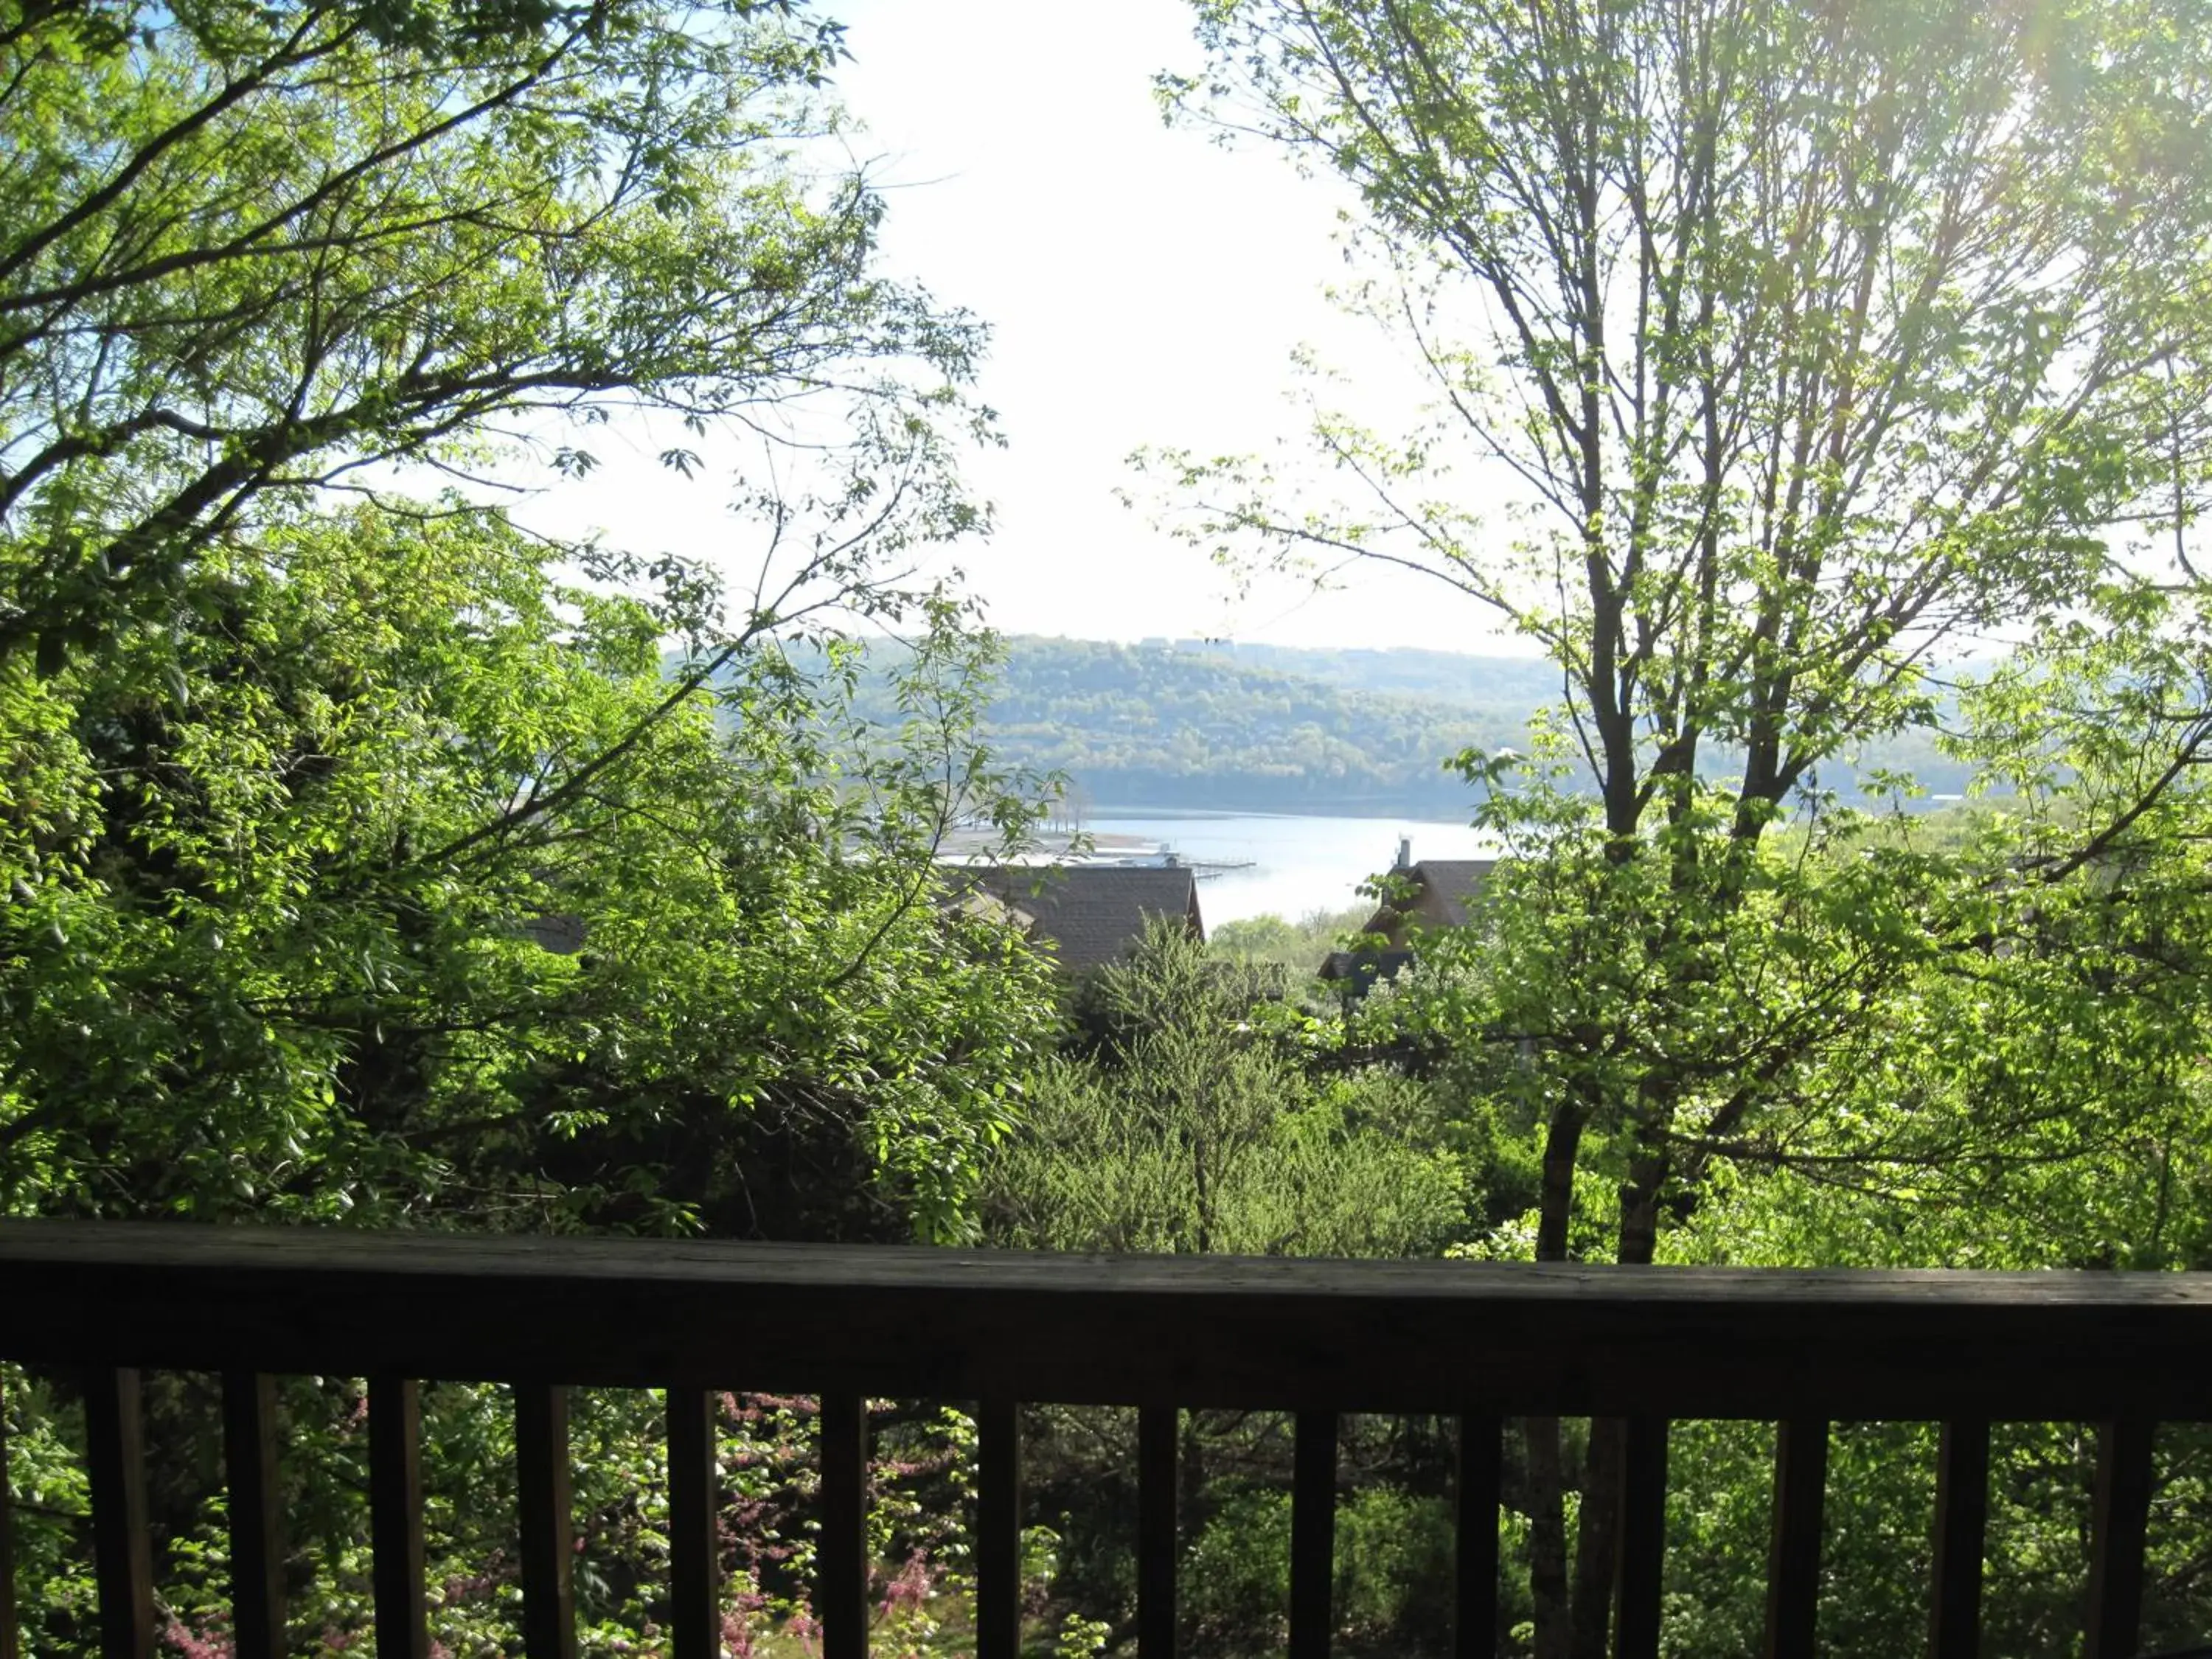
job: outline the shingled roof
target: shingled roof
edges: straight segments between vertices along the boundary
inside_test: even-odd
[[[1030,921],[1030,938],[1052,943],[1060,966],[1074,971],[1119,960],[1139,941],[1150,918],[1164,917],[1183,921],[1200,940],[1205,937],[1194,876],[1188,867],[1077,865],[1040,866],[983,866],[972,872],[976,886]]]
[[[1463,925],[1468,919],[1467,902],[1486,880],[1497,860],[1492,859],[1468,860],[1423,860],[1398,874],[1411,879],[1420,890],[1407,905],[1394,908],[1395,914],[1428,927]],[[1380,913],[1368,926],[1371,931],[1383,918]]]
[[[1401,842],[1401,862],[1389,874],[1410,889],[1401,901],[1381,905],[1361,930],[1382,941],[1364,950],[1331,951],[1317,971],[1317,977],[1346,984],[1353,996],[1361,995],[1378,980],[1393,979],[1415,959],[1411,945],[1415,930],[1465,925],[1468,902],[1482,887],[1496,864],[1495,859],[1405,860],[1407,847]]]

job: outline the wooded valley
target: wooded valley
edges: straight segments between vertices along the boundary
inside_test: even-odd
[[[1346,412],[1317,371],[1297,445],[1143,451],[1129,483],[1199,570],[1343,585],[1387,566],[1526,659],[1006,640],[949,569],[993,523],[964,469],[1001,428],[981,388],[989,323],[899,275],[882,239],[897,204],[850,144],[846,25],[805,0],[0,0],[0,1221],[884,1245],[1179,1255],[1371,1256],[1642,1283],[1689,1266],[2200,1274],[2212,1261],[2212,6],[2204,0],[1202,0],[1187,18],[1202,69],[1153,88],[1177,127],[1336,179],[1346,206],[1342,301],[1424,378],[1403,410]],[[1319,1647],[1346,1655],[1747,1656],[1764,1650],[1777,1425],[1682,1421],[1653,1486],[1649,1422],[1522,1413],[1504,1430],[1495,1629],[1451,1631],[1455,1431],[1443,1416],[1349,1416],[1317,1484],[1336,1531]],[[0,1286],[0,1655],[241,1659],[217,1377],[15,1350]],[[1246,924],[1204,944],[1171,915],[1100,971],[1077,976],[939,856],[957,834],[1003,860],[1028,853],[1066,781],[1097,803],[1431,813],[1477,823],[1501,850],[1462,924],[1415,935],[1406,971],[1358,997],[1299,970],[1334,927]],[[300,1373],[271,1384],[284,1522],[272,1653],[507,1656],[524,1646],[523,1431],[507,1385],[419,1377],[420,1461],[418,1644],[378,1607],[375,1382]],[[855,1647],[910,1659],[975,1648],[977,1401],[852,1395],[843,1411]],[[710,1400],[696,1520],[726,1655],[816,1655],[831,1413],[734,1376]],[[1240,1658],[1285,1645],[1297,1452],[1285,1417],[1198,1402],[1167,1434],[1181,1650]],[[1135,1651],[1133,1416],[1024,1400],[1020,1639],[1033,1659]],[[653,1390],[575,1389],[557,1648],[672,1656],[674,1462]],[[1884,1659],[1928,1642],[1940,1429],[1909,1419],[1821,1425],[1827,1521],[1808,1534],[1821,1651]],[[2080,1422],[1996,1426],[1984,1542],[1948,1565],[1977,1599],[1938,1654],[2081,1655],[2100,1441]],[[732,510],[713,546],[631,546],[525,525],[515,479],[574,480],[643,445],[677,477],[717,469]],[[2149,1443],[2144,1644],[2212,1639],[2212,1434],[2184,1421]],[[1617,1613],[1625,1564],[1664,1547],[1640,1652]],[[143,1418],[151,1483],[121,1474]]]

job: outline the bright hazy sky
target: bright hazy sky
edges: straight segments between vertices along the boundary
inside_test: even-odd
[[[1348,194],[1331,180],[1300,179],[1282,157],[1253,148],[1225,152],[1200,132],[1164,125],[1151,89],[1156,70],[1198,67],[1185,0],[824,0],[847,23],[853,60],[838,77],[847,104],[866,128],[852,143],[888,196],[885,252],[890,270],[982,316],[994,331],[979,396],[1000,412],[1008,448],[976,457],[969,476],[999,509],[995,535],[952,554],[1001,629],[1099,638],[1218,635],[1293,644],[1496,648],[1474,607],[1434,584],[1375,571],[1327,595],[1276,584],[1237,599],[1201,554],[1170,539],[1115,495],[1139,483],[1124,459],[1139,445],[1185,446],[1206,454],[1266,451],[1297,431],[1290,356],[1304,342],[1369,390],[1362,414],[1387,427],[1391,400],[1406,408],[1419,392],[1371,327],[1336,313],[1322,291],[1346,269],[1334,235]],[[627,458],[594,443],[607,461],[581,507],[550,500],[526,517],[586,512],[618,544],[701,553],[730,540],[712,479],[686,485],[661,473],[647,443]]]

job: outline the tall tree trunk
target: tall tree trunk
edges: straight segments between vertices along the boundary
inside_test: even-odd
[[[1528,1553],[1534,1627],[1534,1659],[1571,1659],[1571,1632],[1565,1497],[1566,1477],[1559,1419],[1534,1418],[1522,1422],[1527,1455],[1530,1528]],[[1574,1173],[1588,1111],[1583,1101],[1571,1097],[1559,1102],[1549,1122],[1542,1159],[1536,1258],[1540,1261],[1567,1261]]]
[[[1626,1425],[1619,1419],[1593,1419],[1590,1423],[1576,1542],[1569,1659],[1605,1659],[1608,1650],[1618,1553]]]
[[[1559,1419],[1547,1417],[1522,1419],[1521,1426],[1525,1443],[1530,1527],[1528,1550],[1534,1617],[1534,1659],[1571,1659],[1571,1611],[1564,1498],[1565,1479]]]
[[[1534,1256],[1538,1261],[1565,1261],[1568,1258],[1569,1229],[1572,1212],[1574,1173],[1588,1111],[1583,1101],[1570,1097],[1556,1106],[1548,1126],[1541,1164],[1538,1233]]]
[[[1604,1659],[1607,1653],[1619,1560],[1626,1424],[1620,1419],[1591,1421],[1576,1553],[1569,1659]],[[1656,1255],[1657,1202],[1669,1170],[1665,1125],[1672,1120],[1669,1106],[1653,1093],[1668,1086],[1660,1079],[1646,1079],[1628,1180],[1620,1188],[1620,1219],[1616,1258],[1621,1265],[1650,1266]]]
[[[1658,1200],[1671,1170],[1668,1141],[1672,1120],[1672,1101],[1656,1097],[1662,1089],[1672,1089],[1657,1079],[1647,1079],[1643,1091],[1645,1097],[1626,1182],[1620,1189],[1620,1217],[1616,1259],[1622,1265],[1649,1266],[1656,1258]]]

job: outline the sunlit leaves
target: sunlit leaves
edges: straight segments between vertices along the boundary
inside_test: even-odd
[[[825,430],[876,402],[897,405],[899,421],[959,417],[957,392],[980,342],[975,326],[868,271],[881,205],[860,178],[805,175],[793,152],[837,118],[820,89],[842,47],[837,27],[795,5],[509,3],[258,7],[210,0],[199,5],[40,8],[0,42],[0,648],[35,647],[44,668],[162,609],[186,569],[228,537],[374,461],[408,459],[473,471],[524,432],[564,471],[588,470],[590,452],[548,436],[547,417],[641,404],[760,432],[767,407],[803,398],[824,405]],[[854,452],[885,448],[864,415],[848,434]]]
[[[558,582],[546,550],[481,514],[306,521],[200,573],[167,628],[134,630],[105,661],[47,678],[10,666],[0,727],[27,757],[8,821],[0,986],[8,1000],[0,1153],[8,1207],[495,1220],[504,1224],[722,1225],[750,1136],[793,1121],[852,1150],[852,1182],[932,1232],[957,1231],[981,1153],[1007,1126],[1009,1091],[1045,1014],[1039,968],[1009,939],[940,915],[928,855],[955,817],[995,811],[1016,834],[1027,822],[966,743],[980,668],[956,607],[940,610],[908,667],[914,716],[893,731],[855,730],[842,714],[851,686],[764,638],[726,657],[720,696],[738,718],[718,728],[705,690],[672,707],[650,606]],[[672,1177],[664,1163],[675,1125],[702,1155]],[[707,603],[693,574],[669,569],[679,608]]]

